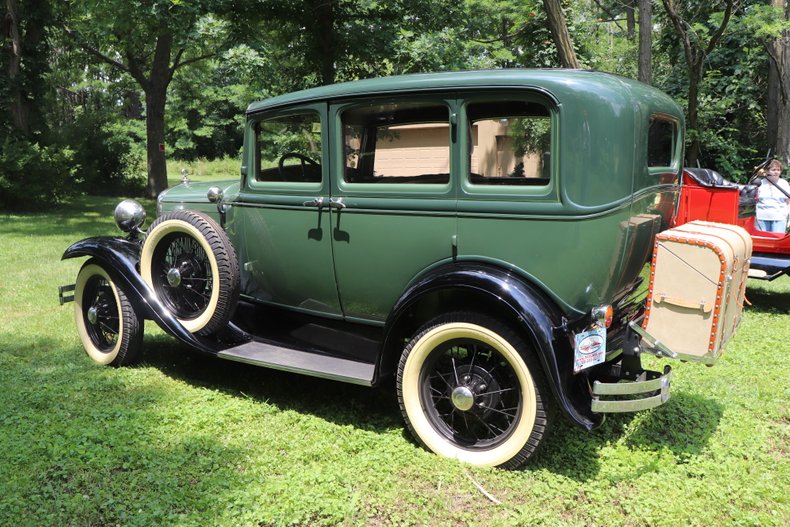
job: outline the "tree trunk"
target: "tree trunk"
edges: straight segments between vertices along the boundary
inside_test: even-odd
[[[652,0],[639,0],[639,40],[638,63],[638,80],[647,84],[652,84]]]
[[[211,57],[213,53],[206,54],[184,59],[183,56],[187,49],[180,46],[173,55],[174,37],[173,29],[168,24],[167,18],[160,18],[158,27],[154,31],[157,37],[146,36],[145,42],[155,41],[155,47],[152,54],[148,48],[138,49],[129,40],[113,53],[105,54],[96,46],[85,40],[78,32],[65,26],[64,31],[79,44],[82,48],[93,56],[135,79],[145,94],[146,128],[147,133],[146,144],[148,181],[146,189],[146,196],[154,198],[168,186],[165,151],[166,147],[165,134],[165,111],[168,87],[176,71],[180,68]],[[117,56],[124,56],[125,62],[117,57]],[[134,113],[134,102],[130,111]]]
[[[320,80],[322,85],[327,85],[335,83],[336,70],[335,29],[334,25],[335,9],[334,4],[332,0],[313,0],[312,5],[313,11],[316,17],[316,27],[318,31],[317,38],[318,49]]]
[[[701,63],[690,68],[688,76],[689,81],[688,94],[688,116],[687,129],[691,131],[693,135],[686,153],[686,161],[688,166],[696,166],[701,153],[701,143],[699,137],[699,129],[698,108],[699,88],[702,77]]]
[[[146,91],[146,130],[147,140],[146,144],[148,181],[146,192],[146,197],[155,198],[159,193],[167,188],[167,174],[165,154],[165,117],[166,85],[164,89],[159,88]]]
[[[768,45],[770,57],[767,118],[768,143],[772,145],[774,156],[780,159],[786,164],[790,164],[790,33],[785,32]],[[784,20],[790,20],[790,3],[786,0],[771,0],[773,6],[784,10]]]
[[[575,54],[563,11],[559,0],[543,0],[544,7],[547,13],[549,26],[558,52],[560,62],[563,67],[576,69],[581,68]]]
[[[158,37],[150,74],[147,82],[141,83],[145,89],[146,101],[147,160],[148,182],[146,196],[153,198],[168,187],[165,151],[166,146],[165,137],[165,111],[167,91],[173,72],[170,67],[170,59],[172,44],[172,34],[165,30]]]
[[[711,36],[707,43],[701,41],[697,38],[692,38],[687,28],[691,27],[690,23],[682,18],[680,14],[676,9],[674,0],[662,0],[665,10],[675,29],[676,33],[682,44],[687,65],[689,86],[688,87],[688,116],[687,129],[690,133],[692,139],[687,152],[686,161],[689,166],[695,165],[701,154],[701,142],[699,138],[698,105],[699,87],[703,79],[705,58],[713,51],[724,33],[731,17],[735,0],[726,0],[724,15],[719,26]]]
[[[790,97],[780,97],[777,113],[778,117],[775,147],[775,156],[783,161],[785,165],[790,165]],[[790,66],[787,61],[790,57],[790,50],[785,42],[784,47],[785,66],[780,83],[783,84],[786,90],[790,85]]]
[[[30,135],[29,106],[22,88],[22,83],[19,77],[23,53],[22,38],[19,25],[19,13],[17,0],[6,0],[6,13],[4,21],[4,35],[8,41],[8,77],[10,88],[10,106],[11,122],[16,130],[26,136]]]
[[[627,32],[627,37],[629,40],[633,40],[635,35],[635,4],[641,0],[629,0],[625,7],[626,12]]]

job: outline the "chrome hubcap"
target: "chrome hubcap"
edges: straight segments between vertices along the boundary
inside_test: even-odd
[[[167,278],[168,282],[171,287],[178,287],[181,283],[181,274],[178,268],[171,268],[167,273]]]
[[[456,409],[463,411],[469,411],[474,405],[474,395],[471,389],[465,386],[460,386],[453,389],[451,396],[452,403]]]
[[[87,317],[90,324],[94,325],[97,323],[98,317],[98,312],[97,307],[94,306],[90,307],[87,313]]]

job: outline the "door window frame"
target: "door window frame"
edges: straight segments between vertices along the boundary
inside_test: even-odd
[[[395,198],[408,196],[452,199],[457,195],[458,153],[457,110],[459,105],[456,93],[419,93],[394,96],[380,95],[352,101],[331,103],[329,109],[329,117],[332,122],[332,188],[331,193],[336,196],[357,196],[361,197],[388,196]],[[397,104],[399,103],[413,103],[442,104],[448,108],[449,140],[449,178],[447,183],[379,183],[347,182],[344,177],[346,165],[344,146],[343,112],[350,109],[375,104]]]
[[[250,115],[245,123],[247,140],[245,146],[247,150],[244,157],[246,166],[243,188],[247,191],[254,193],[292,194],[318,196],[329,196],[329,175],[332,156],[330,152],[331,146],[327,114],[327,103],[322,103],[305,104],[270,110]],[[301,182],[261,181],[257,180],[259,165],[257,161],[258,151],[258,134],[256,130],[257,123],[274,118],[301,114],[310,113],[317,115],[320,121],[321,139],[321,182]]]

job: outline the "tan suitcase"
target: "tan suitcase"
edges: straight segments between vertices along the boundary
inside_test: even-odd
[[[726,320],[726,325],[722,328],[724,332],[723,339],[726,343],[734,333],[740,323],[744,301],[753,244],[751,236],[746,230],[736,225],[716,223],[696,220],[675,228],[684,232],[694,232],[719,236],[728,242],[737,256],[731,276],[733,293],[730,297],[730,302],[738,305],[736,306],[730,305],[725,313],[732,316]]]
[[[733,335],[740,321],[751,250],[751,238],[737,226],[716,224],[708,222],[693,222],[658,234],[656,238],[646,310],[643,328],[654,338],[674,352],[681,354],[686,359],[712,363],[721,355],[727,342]]]

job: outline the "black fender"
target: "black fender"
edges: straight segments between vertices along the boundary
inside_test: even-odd
[[[572,338],[561,312],[538,288],[519,276],[505,269],[479,263],[462,262],[445,265],[431,271],[412,284],[402,295],[392,310],[386,322],[384,344],[377,371],[382,372],[387,365],[402,348],[398,340],[404,336],[398,331],[401,321],[420,300],[431,294],[446,291],[459,291],[485,297],[487,302],[508,313],[510,317],[528,337],[528,341],[534,346],[555,399],[562,410],[573,423],[589,430],[598,427],[603,421],[603,415],[591,412],[591,395],[583,390],[573,374],[573,353]]]
[[[122,289],[140,315],[155,322],[165,331],[184,343],[201,351],[214,354],[227,347],[202,337],[194,335],[185,329],[171,312],[157,300],[153,292],[138,271],[141,248],[140,242],[118,237],[91,237],[72,244],[64,253],[61,259],[67,259],[86,256],[94,258],[99,266],[105,269],[117,286]]]

